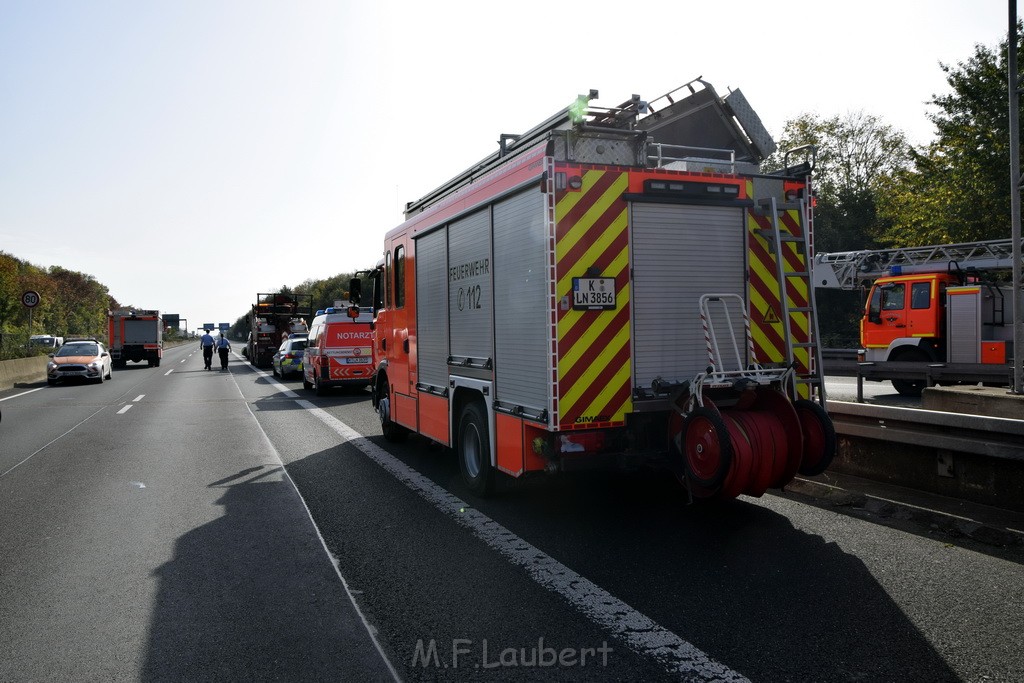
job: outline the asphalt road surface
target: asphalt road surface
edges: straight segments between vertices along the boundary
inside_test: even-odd
[[[416,437],[396,446],[383,441],[366,392],[349,391],[316,398],[295,379],[280,382],[234,357],[228,372],[205,372],[194,347],[169,350],[160,368],[130,367],[102,385],[66,385],[0,393],[0,680],[486,680],[1019,681],[1024,670],[1024,549],[989,546],[909,524],[897,525],[782,491],[716,505],[688,506],[673,481],[657,473],[593,473],[508,481],[491,500],[477,500],[462,486],[453,454]]]

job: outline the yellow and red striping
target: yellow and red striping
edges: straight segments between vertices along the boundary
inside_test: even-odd
[[[557,316],[557,342],[558,422],[561,429],[621,425],[631,408],[630,286],[629,281],[627,205],[622,196],[628,188],[628,172],[610,170],[589,170],[582,174],[583,184],[581,190],[560,192],[556,204],[556,253],[557,297],[559,302],[572,300],[572,278],[598,274],[615,280],[617,308],[609,311],[573,310],[571,305],[559,305]]]

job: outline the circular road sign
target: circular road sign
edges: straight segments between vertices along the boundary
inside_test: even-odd
[[[27,307],[32,308],[38,305],[40,301],[40,295],[34,291],[30,290],[24,292],[21,299],[22,303]]]

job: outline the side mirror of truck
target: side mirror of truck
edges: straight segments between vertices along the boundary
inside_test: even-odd
[[[879,324],[881,323],[881,316],[879,311],[872,310],[867,313],[867,318],[870,323],[874,323]]]
[[[361,297],[361,280],[358,278],[351,278],[349,285],[349,301],[358,307]]]

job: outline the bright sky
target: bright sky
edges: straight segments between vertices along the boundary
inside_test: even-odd
[[[194,328],[208,322],[233,322],[248,310],[257,293],[374,265],[381,251],[383,234],[402,221],[401,208],[496,150],[499,135],[528,130],[592,87],[600,91],[599,105],[614,106],[636,93],[649,101],[700,75],[722,94],[739,87],[776,138],[786,121],[808,111],[829,117],[863,109],[922,143],[932,138],[925,102],[947,88],[938,63],[955,64],[970,57],[976,44],[994,47],[1007,35],[1007,0],[905,0],[791,3],[739,0],[727,3],[651,0],[636,4],[612,2],[361,1],[176,0],[172,2],[0,0],[0,250],[40,266],[56,265],[94,275],[123,304],[178,313]]]

